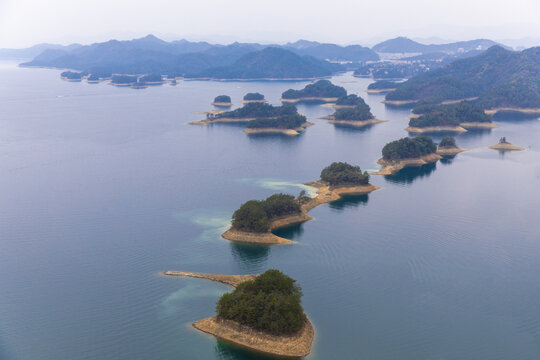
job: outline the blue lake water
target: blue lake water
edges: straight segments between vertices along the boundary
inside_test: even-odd
[[[540,226],[538,206],[540,198],[540,120],[497,119],[498,130],[460,134],[456,140],[461,147],[475,149],[443,162],[390,177],[372,176],[372,183],[383,188],[367,196],[349,198],[312,209],[313,221],[279,232],[298,243],[271,247],[235,244],[220,238],[234,210],[247,199],[261,199],[276,192],[300,193],[300,183],[318,178],[321,169],[333,161],[345,161],[360,165],[362,169],[375,169],[383,144],[404,136],[409,110],[387,108],[381,102],[384,96],[364,94],[370,80],[341,75],[331,81],[365,98],[377,118],[391,121],[360,130],[336,127],[319,118],[333,111],[319,105],[301,105],[298,110],[316,124],[296,138],[277,136],[245,136],[241,127],[228,125],[190,126],[186,122],[201,119],[215,95],[229,94],[237,105],[246,92],[261,92],[276,105],[284,89],[304,87],[305,82],[188,82],[139,90],[61,81],[57,70],[17,68],[13,63],[0,63],[0,358],[12,360],[155,359],[257,359],[261,357],[220,342],[191,328],[190,322],[213,315],[216,301],[229,288],[206,280],[161,277],[161,270],[178,270],[231,274],[259,273],[274,267],[297,279],[304,291],[304,307],[316,327],[317,336],[309,359],[421,360],[536,359],[540,358]],[[528,150],[503,154],[486,148],[503,136]]]

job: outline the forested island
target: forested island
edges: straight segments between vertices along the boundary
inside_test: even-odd
[[[138,77],[137,76],[125,75],[113,75],[111,80],[111,84],[117,86],[131,86],[135,85],[138,81]]]
[[[446,136],[442,138],[437,147],[437,154],[445,156],[453,156],[461,152],[466,151],[469,149],[464,149],[457,146],[455,139],[452,137]]]
[[[385,93],[393,91],[397,88],[397,83],[392,81],[382,80],[374,82],[368,85],[368,89],[365,91],[368,93]]]
[[[243,103],[262,102],[267,102],[263,94],[257,92],[255,93],[247,93],[243,98],[242,104]]]
[[[369,184],[369,173],[361,171],[360,167],[341,162],[336,162],[321,170],[320,180],[310,182],[305,184],[316,188],[316,196],[312,198],[307,196],[303,190],[298,197],[286,194],[275,194],[262,201],[251,200],[243,204],[233,213],[231,228],[221,235],[224,239],[233,241],[266,244],[276,244],[291,243],[290,240],[276,236],[271,231],[282,227],[304,222],[313,219],[306,214],[313,208],[321,204],[337,200],[346,195],[363,195],[378,189],[377,186]]]
[[[314,328],[304,312],[301,302],[302,290],[295,280],[275,269],[270,269],[255,277],[249,277],[235,284],[236,288],[231,292],[223,294],[216,304],[216,316],[192,323],[194,327],[199,330],[213,335],[221,340],[235,344],[254,351],[281,357],[300,357],[307,356],[310,352],[314,336]],[[214,275],[206,278],[213,279]]]
[[[222,107],[229,107],[233,105],[232,102],[231,97],[227,95],[219,95],[215,97],[212,103],[212,105]]]
[[[361,97],[353,94],[338,99],[335,106],[336,110],[333,115],[326,117],[331,120],[329,122],[334,124],[358,127],[362,127],[386,121],[376,119],[372,113],[370,108]]]
[[[243,132],[247,134],[262,134],[277,133],[294,136],[299,134],[304,131],[306,127],[313,125],[313,123],[306,121],[306,117],[297,113],[296,114],[284,115],[280,115],[276,117],[268,118],[258,118],[248,122],[246,128]]]
[[[412,133],[435,132],[464,132],[468,129],[475,129],[482,128],[487,129],[496,127],[492,121],[492,117],[486,114],[478,104],[464,101],[455,104],[445,105],[424,104],[418,105],[413,108],[413,112],[414,116],[409,120],[409,126],[405,130]]]
[[[402,102],[415,102],[422,101],[434,104],[441,103],[445,101],[457,101],[461,99],[477,99],[478,105],[484,110],[488,110],[493,113],[503,109],[508,111],[527,112],[535,111],[540,114],[540,63],[538,59],[540,55],[540,47],[531,48],[518,52],[510,51],[498,46],[494,46],[479,55],[473,57],[457,60],[441,68],[427,72],[410,79],[404,83],[399,85],[396,90],[386,95],[386,99],[388,103]]]
[[[393,174],[406,167],[416,167],[435,162],[442,158],[436,153],[437,146],[430,137],[422,135],[415,138],[408,138],[408,137],[393,141],[385,145],[382,150],[382,158],[376,162],[384,167],[375,174],[384,175]]]
[[[339,98],[347,96],[347,91],[342,87],[334,85],[328,80],[320,80],[314,83],[306,85],[302,90],[296,90],[290,89],[284,92],[283,92],[281,100],[283,102],[293,103],[304,102],[314,102],[325,103],[336,102]]]
[[[65,71],[61,73],[61,78],[64,80],[74,82],[80,82],[84,76],[85,75],[81,72]]]

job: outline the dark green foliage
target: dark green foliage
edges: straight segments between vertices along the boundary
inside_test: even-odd
[[[373,90],[390,89],[394,89],[396,88],[398,84],[395,82],[383,80],[379,81],[377,81],[373,83],[371,83],[368,87],[368,89]]]
[[[345,162],[335,162],[323,169],[320,176],[321,180],[328,182],[331,186],[344,185],[365,185],[369,183],[369,174],[361,171],[360,167],[351,165]]]
[[[429,103],[439,103],[445,100],[452,100],[473,97],[479,97],[478,103],[485,109],[495,107],[540,107],[540,47],[532,48],[519,52],[508,51],[498,46],[494,46],[480,55],[455,61],[439,69],[433,70],[413,78],[402,84],[393,92],[386,96],[386,100],[423,100]]]
[[[100,79],[98,75],[96,74],[91,74],[88,78],[89,81],[98,81]]]
[[[159,74],[149,74],[142,76],[139,80],[139,82],[161,82],[162,80],[162,76]]]
[[[455,139],[452,137],[451,137],[446,136],[442,138],[439,144],[439,147],[457,147]]]
[[[433,153],[436,151],[436,146],[432,139],[426,136],[419,136],[415,138],[402,138],[402,139],[393,141],[385,145],[382,150],[383,159],[390,161],[419,157]]]
[[[261,201],[251,200],[241,205],[239,209],[234,212],[232,219],[232,226],[235,230],[250,232],[265,232],[269,230],[270,223]]]
[[[364,100],[360,97],[355,94],[351,94],[346,96],[341,97],[336,101],[336,105],[350,105],[354,106],[355,105],[364,103]]]
[[[247,124],[247,128],[253,128],[251,129],[262,128],[267,128],[290,129],[295,129],[299,127],[306,122],[306,117],[302,115],[298,114],[288,115],[279,116],[275,118],[264,118],[256,119],[251,121]]]
[[[256,101],[264,100],[264,95],[259,93],[247,93],[243,98],[243,100],[249,101],[258,100]]]
[[[347,96],[346,90],[342,87],[334,85],[328,80],[320,80],[314,83],[306,85],[304,89],[300,90],[296,90],[290,89],[286,91],[282,94],[282,99],[296,99],[308,97],[338,98]]]
[[[373,119],[374,117],[370,110],[370,106],[366,104],[362,98],[358,97],[357,96],[355,108],[349,108],[337,109],[334,114],[334,118],[337,120],[364,120]]]
[[[409,126],[416,127],[443,126],[457,126],[463,122],[492,122],[491,116],[485,114],[485,113],[479,105],[464,101],[457,104],[447,105],[437,105],[423,104],[414,108],[412,112],[419,114],[422,110],[422,114],[419,118],[414,118],[409,121]]]
[[[71,80],[79,80],[82,78],[83,74],[84,73],[79,72],[65,71],[61,73],[61,77]]]
[[[137,82],[137,76],[123,75],[115,75],[113,76],[112,77],[112,84],[119,84],[123,85],[134,84]]]
[[[214,102],[217,103],[231,103],[231,97],[227,95],[219,95],[214,98]]]
[[[219,114],[215,117],[228,118],[259,118],[274,117],[297,114],[297,109],[294,105],[290,104],[285,104],[282,106],[275,106],[265,103],[246,103],[243,107],[230,111]]]
[[[269,230],[271,220],[281,217],[301,212],[300,204],[293,196],[285,194],[275,194],[262,201],[251,200],[241,205],[239,209],[234,212],[233,216],[232,227],[237,230],[248,232],[265,232]]]
[[[218,318],[232,320],[255,329],[276,335],[292,334],[297,332],[305,325],[306,318],[301,303],[302,291],[300,286],[295,283],[296,281],[279,271],[271,269],[258,276],[255,280],[245,282],[239,285],[234,291],[225,294],[217,301],[216,311]]]

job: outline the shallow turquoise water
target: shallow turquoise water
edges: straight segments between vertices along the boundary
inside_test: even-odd
[[[57,70],[21,69],[5,62],[0,65],[0,284],[0,359],[251,359],[260,358],[190,329],[190,322],[212,315],[217,297],[229,288],[205,280],[161,277],[159,271],[176,270],[235,274],[260,272],[277,267],[297,279],[304,289],[304,307],[316,326],[317,336],[310,359],[461,359],[538,359],[540,352],[540,282],[540,225],[538,219],[540,172],[540,120],[497,120],[500,128],[487,132],[471,132],[457,137],[459,146],[476,149],[446,161],[391,177],[374,176],[371,182],[383,188],[365,197],[348,198],[310,211],[315,220],[280,232],[298,243],[271,247],[236,244],[220,239],[233,211],[245,200],[263,198],[279,190],[298,194],[301,182],[317,179],[321,169],[333,161],[346,161],[374,170],[384,143],[405,136],[408,110],[385,108],[382,95],[364,95],[369,81],[342,75],[332,81],[364,96],[378,118],[391,121],[361,130],[338,128],[318,118],[332,112],[329,108],[311,105],[298,107],[315,125],[298,137],[265,136],[247,137],[238,126],[189,126],[185,123],[202,118],[197,112],[207,110],[214,96],[225,93],[238,105],[244,93],[259,91],[275,104],[283,90],[303,87],[306,83],[251,83],[181,82],[175,87],[165,86],[136,90],[61,81]],[[502,137],[529,150],[502,154],[484,148]]]

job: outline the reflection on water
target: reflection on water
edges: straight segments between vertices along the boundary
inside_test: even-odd
[[[443,165],[448,165],[452,164],[452,163],[456,157],[456,155],[445,155],[440,159],[440,163],[445,164]]]
[[[273,357],[258,353],[251,352],[245,349],[235,345],[231,344],[218,340],[216,340],[216,344],[215,348],[216,354],[219,359],[228,360],[277,360],[284,359],[277,357]]]
[[[369,197],[366,193],[363,195],[347,195],[336,201],[329,203],[329,207],[332,209],[341,211],[347,208],[352,208],[367,204]]]
[[[338,131],[346,133],[346,132],[355,133],[361,133],[366,132],[374,127],[374,124],[368,125],[361,127],[354,126],[345,124],[333,124],[335,129]]]
[[[436,168],[436,163],[432,163],[417,167],[412,167],[406,168],[393,175],[384,175],[385,180],[393,183],[404,184],[411,184],[414,180],[418,178],[429,177],[433,173]]]
[[[244,270],[251,272],[255,272],[264,267],[268,259],[269,255],[271,251],[271,246],[266,245],[248,244],[241,243],[235,242],[231,242],[230,245],[232,255],[238,265]]]
[[[296,224],[280,228],[272,232],[276,235],[287,239],[294,240],[295,237],[299,237],[303,234],[304,230],[303,227],[303,223],[299,223],[301,224]]]

